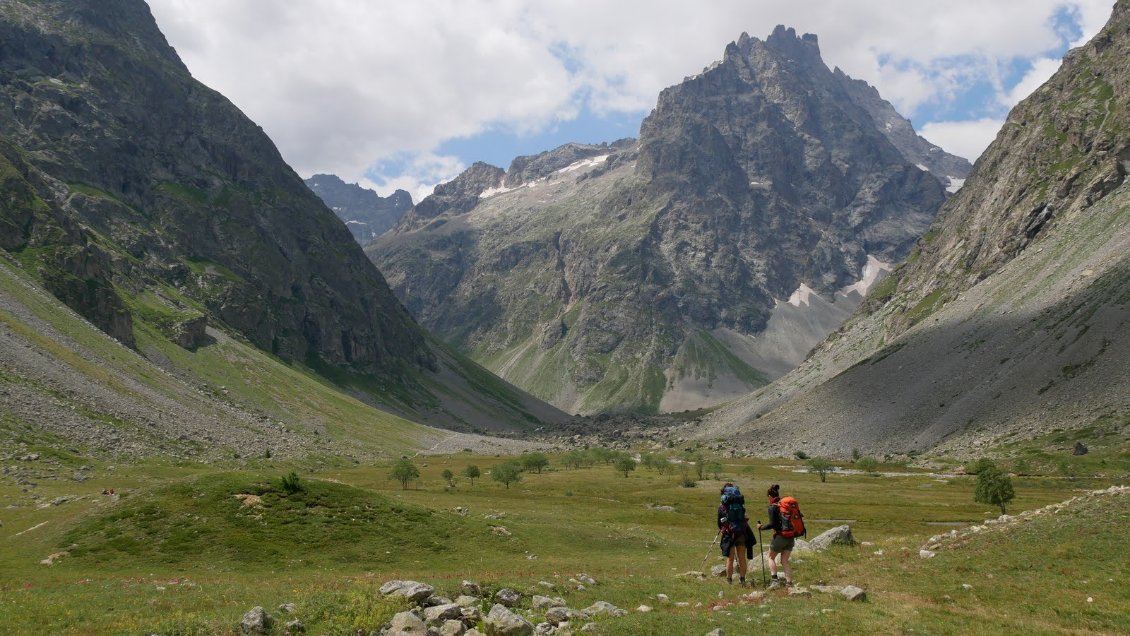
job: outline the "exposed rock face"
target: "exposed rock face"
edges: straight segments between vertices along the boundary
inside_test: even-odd
[[[865,110],[872,118],[876,126],[907,160],[943,179],[948,191],[953,192],[960,188],[972,168],[967,160],[947,153],[917,134],[910,122],[897,113],[891,104],[882,98],[876,89],[861,80],[854,80],[837,68],[833,72],[842,89],[850,95],[853,102]]]
[[[857,305],[868,285],[856,286],[870,265],[876,274],[908,252],[945,199],[946,174],[923,171],[917,163],[962,174],[963,160],[948,155],[927,165],[921,155],[944,154],[916,136],[903,119],[898,129],[914,137],[897,146],[883,129],[898,115],[875,94],[822,64],[815,37],[779,27],[765,42],[745,36],[727,47],[723,61],[661,94],[638,139],[599,145],[570,144],[541,155],[517,158],[506,172],[480,164],[437,190],[368,250],[414,317],[498,374],[566,410],[583,413],[610,410],[670,411],[701,407],[741,395],[792,368]]]
[[[771,386],[713,415],[701,435],[736,437],[767,455],[797,450],[846,456],[854,447],[873,454],[934,448],[968,454],[1002,439],[1036,436],[1053,428],[1101,425],[1124,431],[1130,403],[1130,195],[1130,68],[1130,1],[1117,2],[1110,22],[1090,43],[1068,53],[1059,72],[1012,111],[997,138],[978,161],[965,186],[945,206],[913,255],[868,298],[866,311],[822,345],[806,363]],[[788,438],[787,449],[775,441]]]
[[[388,197],[382,197],[372,190],[363,188],[357,184],[347,184],[335,175],[317,174],[305,180],[306,185],[344,222],[356,240],[362,245],[367,244],[395,225],[400,218],[412,207],[411,195],[403,190],[397,190]]]
[[[267,136],[222,96],[194,81],[158,30],[145,4],[139,0],[112,0],[108,2],[5,2],[0,30],[4,48],[0,70],[0,132],[23,153],[33,174],[25,180],[56,218],[83,230],[66,233],[50,231],[51,222],[16,220],[23,228],[27,246],[47,249],[62,280],[48,286],[78,310],[95,318],[114,313],[113,292],[81,293],[111,283],[138,293],[141,287],[166,285],[180,292],[161,294],[170,311],[183,310],[191,298],[261,347],[290,360],[315,359],[372,373],[397,371],[404,365],[435,365],[434,358],[382,280],[337,221],[283,161]]]
[[[477,205],[481,193],[488,189],[498,187],[501,183],[505,172],[501,169],[482,162],[477,162],[452,181],[437,185],[433,193],[418,204],[403,218],[400,225],[406,228],[418,227],[445,213],[457,215],[467,212]]]
[[[143,0],[11,1],[0,2],[0,193],[9,204],[0,209],[0,246],[71,308],[126,345],[135,346],[134,330],[139,320],[190,350],[207,342],[205,326],[221,327],[286,361],[300,362],[373,388],[358,396],[402,414],[446,426],[514,429],[563,414],[504,385],[429,339],[410,317],[342,224],[284,162],[268,137],[225,98],[194,80],[165,40]]]

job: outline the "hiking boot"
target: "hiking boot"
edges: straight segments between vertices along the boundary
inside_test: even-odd
[[[741,576],[740,580],[739,585],[744,588],[747,587],[747,583],[745,578]]]
[[[732,577],[728,577],[726,578],[726,582],[728,585],[732,585],[733,583]]]

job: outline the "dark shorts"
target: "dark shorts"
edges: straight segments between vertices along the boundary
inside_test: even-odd
[[[770,546],[770,550],[777,553],[794,550],[795,545],[795,538],[791,538],[785,537],[779,534],[775,534],[772,539]]]

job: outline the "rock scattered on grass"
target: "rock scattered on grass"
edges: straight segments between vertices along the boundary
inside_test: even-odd
[[[488,635],[493,636],[531,636],[534,632],[534,625],[522,617],[516,614],[503,605],[496,603],[484,618],[484,626]]]
[[[385,583],[379,588],[379,592],[383,595],[388,596],[402,596],[414,603],[419,603],[432,596],[434,589],[433,587],[420,582],[412,581],[392,580]]]
[[[589,617],[593,617],[603,615],[618,617],[626,616],[629,613],[625,610],[605,601],[598,601],[589,607],[581,610],[582,615]]]
[[[516,607],[521,601],[521,594],[514,590],[507,588],[501,588],[496,592],[494,597],[496,602],[507,607]]]
[[[553,607],[564,607],[568,605],[561,597],[549,597],[538,595],[534,595],[532,598],[532,609],[536,611],[543,611]]]
[[[243,634],[266,634],[270,632],[274,624],[274,619],[260,606],[255,606],[242,617],[240,624],[240,629]]]
[[[411,611],[405,611],[394,615],[387,629],[382,632],[384,636],[425,636],[429,633],[427,626],[421,618]]]
[[[805,549],[818,551],[823,550],[835,545],[854,546],[856,542],[849,525],[842,525],[830,529],[822,533],[813,539],[807,542]]]

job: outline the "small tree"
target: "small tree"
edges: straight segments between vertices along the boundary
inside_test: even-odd
[[[722,463],[718,461],[712,461],[707,463],[705,467],[708,472],[712,475],[715,480],[719,480],[723,471],[724,471],[724,467]]]
[[[522,470],[521,466],[518,462],[511,460],[502,463],[492,469],[491,474],[491,478],[496,481],[503,483],[508,490],[510,483],[520,482]]]
[[[532,470],[539,474],[549,463],[548,458],[543,453],[537,452],[523,454],[521,457],[522,468],[527,471]]]
[[[305,488],[298,475],[295,471],[292,471],[281,479],[281,483],[283,490],[288,494],[295,494],[304,490]]]
[[[628,477],[628,473],[636,469],[636,462],[629,455],[621,455],[615,459],[613,466],[617,472],[621,472],[625,478]]]
[[[862,457],[856,460],[856,466],[862,471],[870,475],[872,475],[876,473],[878,465],[878,461],[872,457]]]
[[[980,458],[965,465],[963,468],[966,473],[976,475],[986,468],[995,468],[995,464],[990,460],[986,458]]]
[[[419,477],[419,471],[409,458],[402,458],[394,464],[389,474],[389,479],[394,479],[400,482],[403,490],[407,488],[410,481]]]
[[[562,464],[568,468],[579,469],[585,462],[584,452],[580,450],[571,450],[562,457]]]
[[[444,469],[441,474],[443,479],[447,482],[449,486],[454,487],[454,476],[453,472],[449,469]]]
[[[695,474],[698,480],[704,480],[706,460],[702,453],[695,453],[690,460],[694,465]]]
[[[464,469],[462,474],[470,480],[472,487],[475,478],[481,477],[481,472],[478,466],[473,464],[469,465]]]
[[[822,483],[826,481],[826,474],[833,471],[834,467],[830,461],[825,458],[815,457],[808,460],[808,472],[818,474]]]
[[[990,462],[978,472],[974,497],[975,502],[998,505],[1002,515],[1007,514],[1006,505],[1014,499],[1015,495],[1010,477]]]

